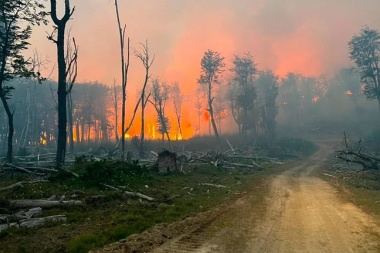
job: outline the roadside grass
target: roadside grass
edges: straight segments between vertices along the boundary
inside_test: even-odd
[[[326,169],[320,171],[322,177],[330,182],[339,190],[340,194],[345,200],[353,203],[362,208],[367,212],[373,215],[380,220],[380,171],[376,171],[372,170],[368,171],[363,171],[357,166],[349,165],[343,169],[337,170],[332,167],[333,157],[330,158],[331,162],[324,168]],[[323,175],[323,173],[327,173],[329,176]]]
[[[41,182],[30,184],[8,191],[0,192],[0,213],[9,214],[13,211],[8,200],[17,199],[34,199],[49,198],[55,195],[57,199],[76,199],[81,200],[86,204],[81,207],[64,207],[48,209],[43,211],[43,216],[62,214],[67,215],[67,221],[63,223],[50,223],[40,228],[24,229],[12,228],[0,233],[0,253],[25,252],[66,252],[75,253],[85,252],[125,238],[132,234],[140,233],[148,228],[160,223],[170,223],[198,213],[203,212],[239,196],[237,193],[248,191],[252,194],[257,196],[257,201],[251,202],[258,205],[265,200],[266,192],[262,185],[269,181],[270,177],[284,170],[286,166],[270,164],[261,164],[265,169],[259,170],[237,168],[233,169],[219,168],[209,165],[194,165],[189,168],[187,174],[176,174],[160,175],[154,169],[136,164],[128,164],[123,162],[107,160],[96,161],[88,160],[84,157],[79,157],[70,169],[79,175],[78,179],[67,173],[59,173],[48,178],[48,182]],[[313,144],[301,139],[289,138],[281,140],[276,146],[274,152],[284,154],[289,153],[294,157],[302,157],[310,154],[316,149]],[[0,177],[0,188],[21,181],[29,181],[33,179],[28,175],[17,173],[12,174],[2,173]],[[156,198],[153,202],[142,201],[124,195],[123,191],[129,191],[138,192]],[[200,183],[223,184],[226,188],[201,185]],[[194,149],[202,144],[195,139],[192,144]],[[122,191],[113,190],[105,186],[105,184],[121,189]],[[231,136],[230,141],[233,146],[235,141]],[[266,145],[264,140],[260,145]],[[227,143],[225,149],[230,149]]]
[[[234,193],[243,191],[249,187],[256,184],[264,177],[275,172],[276,168],[271,166],[262,171],[258,171],[242,169],[225,169],[212,166],[194,166],[189,174],[178,174],[160,175],[150,169],[142,166],[104,160],[105,161],[76,163],[72,170],[80,175],[80,179],[63,174],[59,174],[53,177],[47,182],[27,184],[23,187],[0,193],[0,199],[5,204],[0,207],[3,211],[10,213],[11,209],[6,200],[13,199],[27,199],[48,198],[55,194],[58,199],[65,195],[67,199],[75,197],[87,203],[84,207],[66,207],[44,210],[44,215],[63,214],[67,215],[67,221],[62,224],[48,224],[42,228],[24,229],[10,229],[0,233],[0,252],[86,252],[127,237],[132,234],[141,232],[159,223],[169,223],[200,212],[205,211],[225,201]],[[101,184],[107,184],[130,191],[136,191],[155,198],[156,202],[147,202],[125,196],[120,192],[107,188]],[[0,187],[26,179],[22,174],[6,175],[0,178]],[[201,185],[200,183],[224,184],[228,188],[219,188]]]

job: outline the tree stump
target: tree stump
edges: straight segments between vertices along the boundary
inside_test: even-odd
[[[157,162],[158,172],[164,174],[171,172],[177,171],[177,165],[176,160],[177,156],[176,153],[168,151],[169,150],[164,150],[158,154],[158,158]]]

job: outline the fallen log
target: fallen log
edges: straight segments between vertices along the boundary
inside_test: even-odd
[[[16,169],[22,172],[26,172],[26,173],[38,175],[43,176],[46,174],[44,173],[40,173],[32,171],[29,170],[15,165],[7,163],[5,163],[4,166],[11,168]]]
[[[55,216],[50,216],[38,218],[33,218],[29,219],[21,220],[18,222],[14,222],[6,224],[0,224],[0,232],[1,232],[11,227],[15,227],[19,228],[23,227],[30,228],[44,225],[48,222],[55,222],[62,221],[66,221],[67,219],[65,215],[53,215]]]
[[[23,183],[25,182],[21,181],[19,182],[18,182],[14,184],[8,186],[2,187],[0,187],[0,191],[10,190],[17,187],[23,187]]]
[[[41,216],[42,214],[42,208],[40,207],[34,207],[36,208],[32,208],[27,211],[22,211],[18,212],[13,215],[12,215],[15,219],[20,220],[30,219],[36,217]]]
[[[251,161],[252,165],[248,164],[237,163],[229,162],[224,161],[226,162],[224,163],[228,163],[227,164],[236,166],[241,167],[257,168],[263,169],[262,168],[262,167],[256,163],[252,161],[252,163]]]
[[[228,140],[229,139],[225,138],[226,141],[230,147],[232,152],[234,153],[232,154],[235,154],[235,150],[233,148],[231,144]]]
[[[40,226],[44,225],[47,222],[53,222],[62,221],[66,221],[67,219],[65,215],[52,215],[54,216],[50,216],[38,218],[34,218],[22,220],[18,223],[21,224],[18,226],[22,227],[26,227],[28,228]]]
[[[18,220],[16,221],[28,219],[40,216],[42,215],[42,210],[40,207],[36,207],[36,208],[29,209],[28,211],[20,211],[16,213],[12,214],[0,214],[0,223],[9,223],[9,221],[11,221]]]
[[[82,206],[84,202],[77,200],[59,201],[55,200],[35,199],[24,199],[22,200],[10,200],[10,206],[14,208],[31,208],[35,207],[48,208],[58,207],[67,206]]]
[[[210,186],[218,188],[227,188],[227,186],[218,184],[204,183],[200,183],[200,185],[206,186]]]
[[[101,184],[104,186],[113,190],[119,191],[123,191],[122,190],[116,187],[106,184]]]
[[[26,184],[30,184],[44,182],[50,182],[47,180],[35,180],[33,181],[28,182],[22,181],[21,181],[11,185],[3,187],[0,187],[0,191],[10,190],[17,187],[23,187],[25,183]]]
[[[123,193],[128,196],[136,197],[142,199],[144,199],[148,201],[154,201],[155,199],[146,195],[136,192],[132,192],[126,191]]]

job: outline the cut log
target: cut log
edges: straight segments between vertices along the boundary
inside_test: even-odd
[[[13,215],[12,216],[18,220],[23,220],[32,218],[37,217],[42,215],[42,208],[40,207],[34,207],[36,208],[32,208],[27,211],[22,211],[18,212]]]
[[[225,139],[226,141],[230,147],[232,152],[235,154],[235,151],[230,143],[226,137]]]
[[[21,181],[19,182],[18,182],[14,184],[8,186],[2,187],[0,187],[0,191],[10,190],[17,187],[23,187],[23,183],[25,182]]]
[[[136,192],[132,192],[126,191],[123,193],[128,196],[136,197],[142,199],[144,199],[148,201],[154,201],[155,199],[146,195]]]
[[[224,162],[230,165],[232,165],[240,167],[244,167],[255,168],[259,168],[261,169],[262,167],[256,163],[255,162],[251,162],[252,164],[253,165],[247,164],[238,163],[228,162]]]
[[[227,188],[227,186],[222,185],[218,184],[204,183],[200,183],[200,185],[206,186],[210,186],[218,188]]]
[[[20,222],[20,227],[26,227],[28,228],[40,226],[44,225],[47,222],[53,222],[62,221],[66,221],[67,219],[65,215],[52,215],[54,216],[50,216],[38,218],[34,218],[22,220]]]
[[[10,200],[10,206],[14,208],[31,208],[35,207],[48,208],[58,207],[67,206],[81,206],[83,205],[82,201],[76,200],[60,201],[56,201],[41,199],[26,199],[22,200]]]
[[[44,176],[45,174],[46,173],[42,173],[31,171],[22,167],[17,166],[12,164],[6,163],[2,166],[4,166],[3,169],[7,169],[4,167],[12,168],[10,169],[15,169],[19,171],[40,176]]]
[[[122,190],[110,185],[106,184],[101,184],[104,186],[111,189],[118,191],[122,191]]]
[[[53,215],[55,216],[50,216],[38,218],[34,218],[21,220],[18,222],[14,222],[7,224],[0,224],[0,232],[5,230],[11,227],[18,227],[16,228],[23,227],[30,228],[44,225],[48,222],[55,222],[62,221],[66,221],[67,219],[65,215]]]
[[[10,190],[17,187],[23,187],[24,184],[31,184],[43,182],[50,182],[47,180],[35,180],[27,182],[25,181],[21,181],[11,185],[3,187],[0,187],[0,191]]]

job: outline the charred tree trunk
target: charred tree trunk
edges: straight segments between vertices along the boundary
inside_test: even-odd
[[[58,98],[58,138],[57,143],[56,162],[57,166],[61,166],[65,161],[66,148],[67,136],[67,122],[66,101],[67,91],[66,82],[67,74],[66,70],[65,51],[65,31],[66,25],[73,13],[74,9],[71,12],[70,4],[70,0],[65,0],[65,11],[64,16],[60,19],[58,19],[57,14],[57,6],[56,0],[50,0],[51,6],[51,17],[53,21],[56,26],[57,32],[57,39],[53,39],[51,35],[49,39],[53,40],[57,47],[58,74],[58,92],[57,90]]]
[[[113,90],[113,98],[115,114],[115,133],[116,143],[120,142],[119,141],[119,137],[118,120],[118,94],[116,88],[116,81],[114,81]]]
[[[14,131],[13,116],[13,112],[11,112],[8,102],[5,95],[1,89],[0,92],[0,98],[3,104],[8,120],[8,131],[7,146],[7,150],[6,161],[10,163],[12,162],[13,158],[13,139]]]
[[[215,136],[219,142],[219,140],[220,140],[218,131],[217,126],[215,122],[214,115],[213,107],[212,105],[214,98],[212,98],[212,89],[211,91],[212,84],[212,80],[210,80],[208,91],[208,104],[209,108],[208,109],[210,114],[210,118],[213,129]]]
[[[69,150],[70,152],[74,152],[74,140],[73,123],[73,103],[71,94],[70,92],[67,96],[67,111],[68,121],[69,139]]]
[[[120,19],[118,6],[118,2],[119,1],[115,0],[115,4],[116,14],[118,26],[119,36],[120,46],[121,62],[122,84],[122,129],[121,133],[122,133],[121,139],[122,153],[121,157],[123,161],[125,157],[125,129],[126,107],[126,90],[128,74],[129,65],[130,53],[130,40],[128,37],[127,42],[127,60],[125,64],[125,60],[124,52],[125,42],[125,33],[126,25],[122,30]]]

